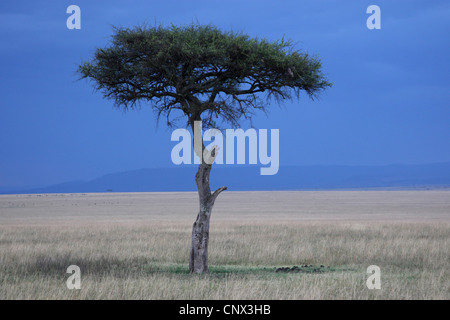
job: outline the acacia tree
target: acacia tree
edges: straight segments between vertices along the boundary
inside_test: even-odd
[[[116,107],[123,109],[133,109],[142,103],[147,103],[153,107],[157,115],[157,119],[164,118],[169,126],[173,125],[174,118],[184,118],[186,125],[193,130],[200,120],[203,127],[209,128],[226,123],[237,128],[241,119],[250,119],[256,110],[267,110],[271,96],[280,101],[287,99],[298,98],[301,91],[306,92],[313,99],[317,93],[331,85],[322,74],[320,60],[294,48],[292,42],[283,40],[271,42],[264,39],[252,38],[244,34],[232,32],[225,32],[213,26],[192,25],[184,27],[172,26],[167,28],[162,26],[126,28],[115,28],[110,47],[97,49],[91,61],[82,62],[78,70],[82,77],[93,80],[95,88],[103,93],[104,97],[114,100]],[[222,187],[211,193],[209,178],[212,160],[218,155],[215,147],[208,151],[201,141],[201,150],[195,150],[196,154],[202,159],[195,177],[198,190],[200,208],[192,229],[192,240],[189,263],[190,273],[201,273],[208,272],[208,246],[210,217],[214,203],[218,195],[228,188]]]

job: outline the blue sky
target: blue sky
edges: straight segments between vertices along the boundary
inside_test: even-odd
[[[415,164],[450,161],[450,72],[449,63],[450,3],[446,1],[365,1],[361,0],[297,1],[232,0],[228,1],[89,1],[83,0],[59,1],[17,1],[0,2],[0,186],[35,186],[96,177],[109,173],[144,168],[172,167],[170,152],[175,143],[170,141],[171,132],[162,125],[157,128],[153,111],[144,105],[141,110],[124,113],[113,108],[113,103],[94,91],[88,81],[77,81],[77,64],[90,58],[96,48],[106,46],[112,31],[111,26],[131,26],[145,22],[184,25],[193,22],[204,24],[212,23],[225,30],[233,30],[274,40],[284,37],[294,40],[296,47],[321,56],[324,72],[335,85],[314,102],[303,95],[299,101],[287,102],[281,107],[274,103],[268,116],[262,114],[254,119],[255,128],[280,128],[280,165],[324,165],[331,164],[358,165]],[[369,30],[366,26],[366,7],[376,3],[381,9],[381,30]],[[71,3],[81,7],[81,30],[66,29],[67,8]]]

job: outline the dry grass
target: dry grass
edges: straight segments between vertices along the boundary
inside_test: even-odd
[[[188,275],[188,253],[190,242],[191,222],[195,219],[196,196],[190,193],[144,194],[32,195],[0,196],[0,299],[449,299],[450,192],[415,191],[401,192],[321,192],[229,193],[220,198],[213,213],[210,246],[210,275]],[[324,273],[274,273],[274,267],[301,265],[302,264],[331,266]],[[66,268],[71,264],[79,265],[82,273],[82,290],[69,290],[66,286]],[[366,267],[374,264],[381,268],[382,290],[369,290],[366,286]]]

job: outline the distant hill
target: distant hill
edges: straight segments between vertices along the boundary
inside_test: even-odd
[[[278,174],[271,176],[260,176],[259,171],[260,166],[215,166],[211,173],[212,189],[225,185],[232,191],[257,190],[315,190],[393,188],[443,188],[450,187],[450,163],[436,163],[438,164],[412,165],[364,166],[342,166],[338,165],[326,166],[288,166],[280,167]],[[18,190],[0,190],[1,193],[77,193],[100,192],[140,192],[163,191],[196,191],[194,177],[197,170],[196,166],[181,166],[172,168],[158,169],[144,169],[110,174],[88,181],[75,181],[39,188],[34,188]]]

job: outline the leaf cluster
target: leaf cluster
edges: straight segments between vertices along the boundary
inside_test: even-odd
[[[123,109],[134,108],[143,101],[151,104],[159,117],[164,116],[170,126],[172,121],[171,113],[175,110],[192,126],[194,121],[202,119],[205,127],[217,126],[217,119],[237,127],[241,118],[251,118],[255,110],[266,110],[270,96],[280,100],[298,97],[302,90],[313,98],[320,92],[331,85],[322,74],[320,59],[295,49],[291,41],[280,40],[273,42],[256,38],[240,33],[223,31],[212,25],[193,25],[184,27],[142,26],[131,28],[115,28],[109,47],[97,49],[92,60],[83,63],[77,68],[82,77],[93,80],[95,88],[103,93],[105,97],[114,100],[116,106]]]

